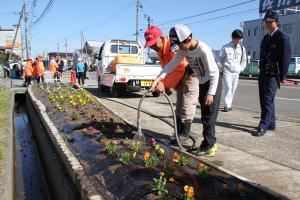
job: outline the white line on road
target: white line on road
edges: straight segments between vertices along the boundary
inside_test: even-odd
[[[277,99],[282,100],[295,101],[300,102],[300,99],[291,99],[287,98],[275,97]]]

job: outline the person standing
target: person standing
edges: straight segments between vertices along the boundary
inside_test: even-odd
[[[58,67],[58,65],[55,60],[54,57],[51,57],[50,60],[50,65],[49,70],[52,75],[52,76],[54,80],[54,82],[58,81],[60,79],[59,75],[57,71]]]
[[[24,73],[25,79],[24,86],[27,87],[30,85],[31,85],[31,81],[33,76],[33,70],[34,72],[33,64],[31,56],[30,58],[28,58],[24,68]]]
[[[57,65],[58,63],[58,71],[60,75],[60,79],[62,76],[62,75],[64,67],[64,61],[62,60],[60,56],[58,56]]]
[[[78,58],[78,63],[76,69],[77,74],[78,78],[78,84],[81,86],[85,85],[84,84],[84,63],[83,63],[81,58]]]
[[[239,78],[239,74],[245,69],[247,62],[246,49],[241,43],[241,39],[243,38],[243,34],[241,30],[236,29],[232,33],[231,38],[232,36],[232,41],[222,47],[220,54],[217,60],[217,63],[219,67],[220,71],[223,76],[224,88],[224,112],[228,112],[233,109],[231,108],[234,95],[238,84]]]
[[[34,64],[35,68],[35,74],[37,81],[38,85],[40,82],[41,80],[43,84],[44,82],[44,70],[45,70],[43,61],[42,59],[43,57],[40,53],[37,58],[37,59]]]
[[[188,64],[185,58],[176,68],[175,70],[166,76],[163,80],[158,83],[163,90],[172,88],[176,90],[176,121],[178,134],[181,141],[188,139],[190,132],[191,126],[194,116],[196,112],[196,106],[198,101],[199,87],[199,83],[198,78],[194,75],[192,70],[188,67],[186,67]],[[153,26],[145,31],[144,35],[146,42],[145,47],[149,47],[157,53],[158,57],[163,68],[171,61],[175,54],[175,52],[170,51],[170,47],[171,43],[169,36],[163,36],[161,29],[157,26]],[[176,138],[172,138],[170,143],[177,143]]]
[[[150,90],[156,89],[162,92],[164,88],[157,84],[170,73],[186,58],[188,62],[188,65],[199,80],[199,102],[201,106],[201,119],[203,126],[203,135],[204,139],[199,147],[192,149],[196,155],[207,156],[211,157],[216,155],[217,149],[215,131],[216,119],[217,119],[221,96],[222,85],[222,81],[219,80],[219,69],[216,63],[211,49],[203,42],[192,38],[192,32],[188,27],[182,24],[175,25],[170,31],[169,35],[171,42],[171,50],[177,50],[176,54],[170,62],[168,63],[155,80]]]
[[[273,11],[269,11],[265,14],[264,19],[265,26],[269,33],[266,34],[261,42],[260,53],[260,62],[259,67],[260,71],[258,83],[259,87],[259,94],[261,110],[261,118],[258,127],[257,131],[253,136],[262,136],[266,134],[267,130],[275,130],[276,126],[275,113],[275,108],[274,101],[276,94],[277,88],[281,89],[280,88],[280,83],[286,79],[291,58],[291,47],[289,37],[285,34],[279,29],[279,14]]]

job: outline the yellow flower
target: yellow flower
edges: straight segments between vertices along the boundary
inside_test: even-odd
[[[161,177],[165,176],[165,173],[164,172],[160,172],[160,176],[163,176]]]
[[[144,155],[144,160],[147,160],[145,161],[149,160],[151,155],[150,156],[150,152],[145,152]]]
[[[193,197],[194,195],[194,188],[191,186],[186,185],[185,187],[184,185],[184,190],[187,196],[189,197]]]
[[[155,145],[155,150],[158,150],[160,147],[160,145],[158,144]]]
[[[135,159],[137,154],[137,152],[132,152],[131,155],[132,158]]]
[[[174,162],[178,162],[180,158],[179,154],[176,152],[175,151],[172,155],[173,159]]]
[[[160,148],[159,151],[161,155],[164,155],[165,154],[165,150],[162,148]]]

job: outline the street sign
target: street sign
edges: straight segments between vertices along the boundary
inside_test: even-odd
[[[270,10],[277,10],[287,8],[298,6],[300,6],[300,0],[260,0],[259,13],[264,13]]]

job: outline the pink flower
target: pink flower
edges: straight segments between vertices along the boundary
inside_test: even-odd
[[[155,138],[150,138],[150,143],[152,146],[155,145],[156,141]]]
[[[84,127],[83,132],[86,133],[87,131],[86,127],[85,129]]]

